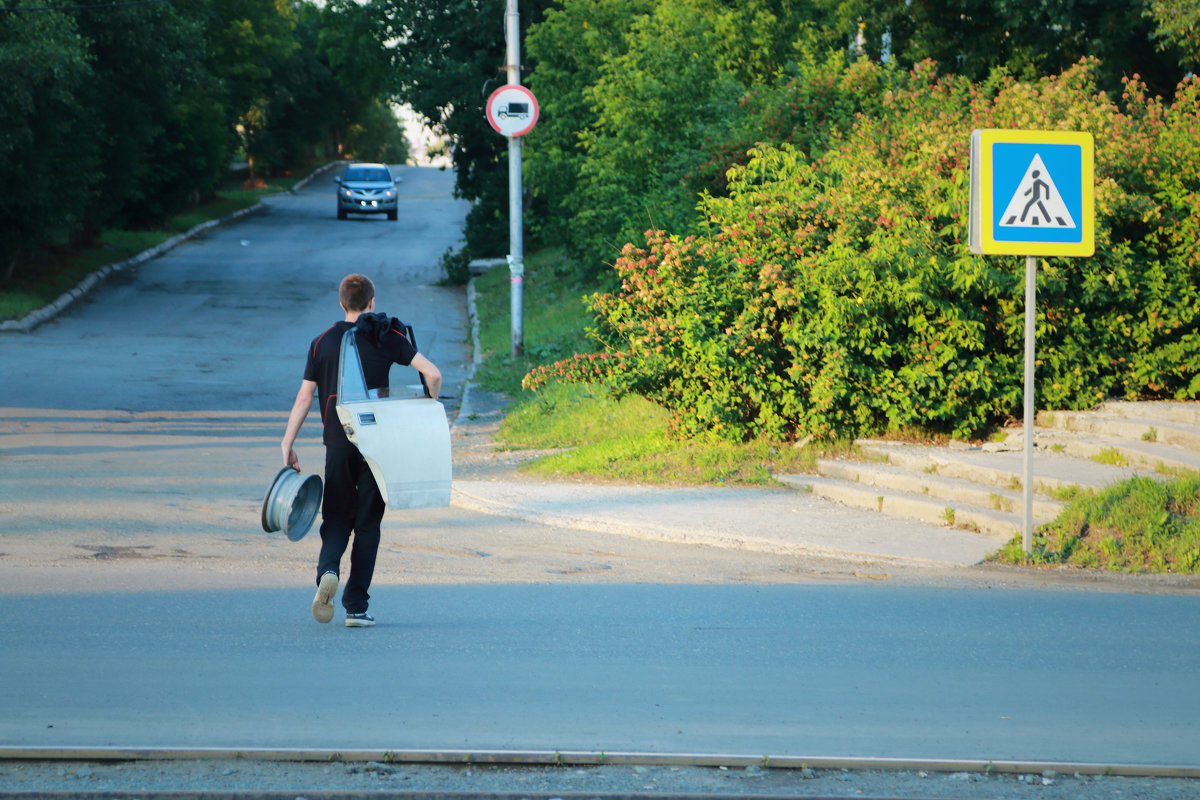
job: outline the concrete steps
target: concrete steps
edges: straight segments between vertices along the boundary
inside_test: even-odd
[[[997,546],[1022,531],[1025,430],[1021,427],[1007,429],[1005,441],[976,444],[956,442],[941,446],[882,440],[858,440],[863,459],[818,459],[816,475],[779,475],[779,481],[811,490],[816,495],[845,504],[930,523],[964,528],[997,537]],[[1200,402],[1110,402],[1088,412],[1041,412],[1034,430],[1033,519],[1036,526],[1056,519],[1070,498],[1084,491],[1094,491],[1138,475],[1162,477],[1183,470],[1200,470]]]
[[[1140,418],[1101,410],[1084,412],[1042,412],[1037,415],[1037,442],[1082,458],[1119,458],[1131,465],[1156,469],[1187,469],[1200,470],[1200,422],[1191,424],[1177,420],[1145,416]],[[1082,434],[1073,437],[1065,434]]]

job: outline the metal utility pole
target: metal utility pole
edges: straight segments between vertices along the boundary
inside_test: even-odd
[[[508,256],[510,275],[511,337],[511,354],[514,359],[523,355],[523,277],[524,273],[522,201],[522,148],[520,136],[508,136],[509,178],[510,252]],[[519,17],[517,0],[508,0],[505,17],[506,43],[506,68],[508,85],[520,86],[520,64]]]

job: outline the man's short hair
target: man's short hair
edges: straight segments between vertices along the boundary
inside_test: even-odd
[[[347,312],[364,312],[375,295],[375,288],[371,280],[362,274],[351,274],[342,279],[339,289],[339,301]]]

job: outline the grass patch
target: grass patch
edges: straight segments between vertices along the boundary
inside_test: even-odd
[[[1165,481],[1142,477],[1132,478],[1093,495],[1080,497],[1072,501],[1058,518],[1035,532],[1030,556],[1025,556],[1020,535],[988,559],[999,563],[1072,566],[1134,572],[1200,574],[1200,473],[1191,473]]]
[[[1115,447],[1107,447],[1091,457],[1093,461],[1103,464],[1118,466],[1127,466],[1129,462]]]
[[[28,314],[49,304],[78,285],[87,276],[105,266],[126,260],[204,222],[222,217],[253,205],[264,195],[289,190],[314,170],[315,166],[302,172],[272,180],[260,189],[243,189],[236,181],[223,188],[214,200],[183,212],[151,230],[110,230],[102,232],[94,241],[86,245],[51,245],[20,264],[13,279],[6,283],[0,283],[0,320],[24,318]]]
[[[592,445],[625,433],[639,436],[666,428],[667,416],[663,410],[640,397],[611,398],[602,386],[574,384],[551,384],[535,393],[526,393],[507,415],[501,428],[503,441],[532,449],[552,449]]]
[[[509,270],[504,266],[494,268],[476,279],[476,308],[480,321],[480,344],[486,358],[475,374],[475,381],[487,391],[499,392],[515,398],[522,396],[521,380],[531,368],[566,358],[577,352],[590,352],[593,347],[585,331],[590,318],[583,297],[590,290],[556,248],[526,255],[523,288],[523,355],[515,358],[511,356],[512,344]]]
[[[991,507],[996,510],[1012,513],[1014,509],[1012,500],[996,493],[989,493],[989,500]]]
[[[567,449],[534,460],[523,468],[534,474],[560,476],[582,476],[647,484],[763,485],[773,483],[772,472],[810,472],[814,464],[812,452],[786,443],[756,442],[743,444],[672,440],[666,435],[668,419],[666,412],[640,397],[613,399],[599,386],[552,384],[515,405],[502,424],[497,438],[508,445],[536,449]]]
[[[104,266],[125,260],[170,238],[174,233],[139,231],[105,231],[91,245],[82,247],[61,246],[48,249],[20,265],[14,279],[0,287],[0,319],[21,319],[31,312],[52,303],[61,295],[77,286],[88,275]]]
[[[586,331],[591,319],[584,297],[595,289],[555,250],[542,250],[526,257],[523,304],[524,355],[512,358],[509,270],[499,266],[476,279],[476,302],[480,323],[480,342],[486,358],[476,373],[476,380],[485,390],[507,394],[514,400],[495,438],[506,448],[558,451],[524,463],[521,468],[534,474],[568,476],[658,484],[707,485],[721,484],[760,485],[771,483],[771,473],[813,472],[817,451],[775,442],[734,443],[672,440],[668,435],[668,415],[663,409],[640,397],[613,398],[602,385],[552,384],[535,393],[520,389],[520,381],[531,368],[595,349]],[[848,452],[850,445],[841,445],[820,452]]]
[[[1086,496],[1091,496],[1095,494],[1093,489],[1075,484],[1067,484],[1051,488],[1047,493],[1055,499],[1064,502],[1068,502],[1076,500]]]

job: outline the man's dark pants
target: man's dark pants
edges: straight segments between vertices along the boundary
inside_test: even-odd
[[[372,579],[380,537],[380,525],[385,506],[371,470],[355,447],[327,447],[322,512],[323,521],[319,532],[322,540],[317,573],[317,582],[325,572],[340,574],[340,562],[353,534],[350,561],[350,573],[343,590],[342,604],[347,613],[359,613],[367,611],[369,598],[368,590]]]

